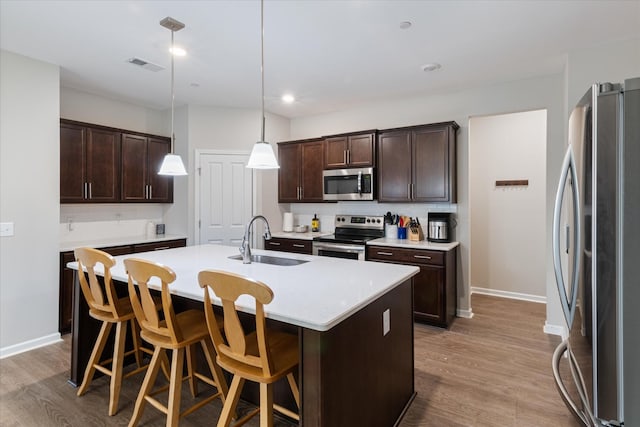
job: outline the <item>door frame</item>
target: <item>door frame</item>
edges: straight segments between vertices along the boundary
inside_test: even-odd
[[[222,156],[227,155],[244,155],[248,157],[251,151],[238,150],[204,149],[195,149],[195,168],[194,193],[194,245],[200,245],[200,205],[201,169],[201,160],[203,155],[218,155]],[[257,184],[256,173],[252,170],[252,184],[251,207],[251,216],[255,215],[255,208],[257,204],[257,197],[255,189]]]

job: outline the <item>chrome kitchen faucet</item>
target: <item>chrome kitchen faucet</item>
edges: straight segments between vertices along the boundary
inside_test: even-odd
[[[243,239],[241,246],[239,250],[243,257],[243,264],[247,264],[251,263],[251,251],[250,247],[251,227],[253,223],[256,219],[261,219],[264,221],[266,229],[264,235],[265,240],[271,240],[271,235],[269,225],[267,220],[264,216],[260,215],[256,215],[249,221],[246,227]]]

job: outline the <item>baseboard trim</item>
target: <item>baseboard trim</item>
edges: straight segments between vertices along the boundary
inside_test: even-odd
[[[472,295],[474,293],[498,297],[514,299],[546,304],[546,297],[528,294],[506,291],[476,287],[471,286],[470,290]]]
[[[554,335],[559,336],[564,340],[568,337],[568,332],[567,330],[564,326],[560,325],[556,325],[550,324],[545,321],[545,324],[543,328],[543,332],[546,334]]]
[[[4,347],[0,349],[0,359],[2,359],[21,353],[41,347],[62,341],[60,333],[55,333],[50,335],[49,335],[38,338],[13,345]]]
[[[474,314],[471,308],[467,310],[457,309],[456,314],[457,317],[466,318],[470,319],[473,318]]]

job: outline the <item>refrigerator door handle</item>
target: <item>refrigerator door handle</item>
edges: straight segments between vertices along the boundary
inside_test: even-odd
[[[554,352],[552,359],[552,367],[554,379],[558,390],[565,404],[570,410],[581,424],[588,427],[596,427],[600,425],[591,414],[586,393],[586,388],[583,377],[580,371],[577,367],[577,362],[573,353],[568,346],[568,340],[563,340]],[[564,384],[563,380],[560,374],[560,362],[566,352],[568,360],[570,366],[571,374],[581,400],[582,405],[584,409],[580,409],[572,399]]]
[[[554,209],[552,240],[552,247],[554,270],[562,308],[567,324],[568,329],[571,330],[576,307],[581,256],[580,228],[580,200],[576,167],[573,150],[570,144],[564,159],[557,191]],[[570,301],[567,294],[567,290],[562,272],[560,257],[561,252],[560,243],[560,239],[561,233],[560,229],[562,205],[562,201],[567,179],[571,172],[573,213],[573,224],[574,234],[573,243],[574,247],[573,256],[573,266],[570,278],[571,280],[571,286]]]

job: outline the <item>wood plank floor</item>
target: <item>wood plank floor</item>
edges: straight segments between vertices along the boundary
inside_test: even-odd
[[[480,295],[472,295],[473,319],[456,319],[448,331],[419,324],[415,325],[415,382],[417,395],[399,427],[435,426],[578,426],[564,406],[555,388],[551,371],[551,356],[560,339],[542,333],[545,316],[545,305]],[[70,335],[63,342],[0,360],[0,427],[28,426],[76,426],[80,427],[127,426],[143,374],[124,380],[118,412],[114,417],[107,417],[108,385],[105,377],[96,379],[84,397],[75,397],[76,390],[66,383],[69,369]],[[181,426],[214,426],[220,410],[219,404],[212,404],[182,419]],[[164,416],[148,404],[139,426],[164,426]],[[185,383],[183,394],[184,405],[193,402]],[[286,421],[278,420],[277,426],[291,426]],[[247,426],[258,426],[255,418]]]

